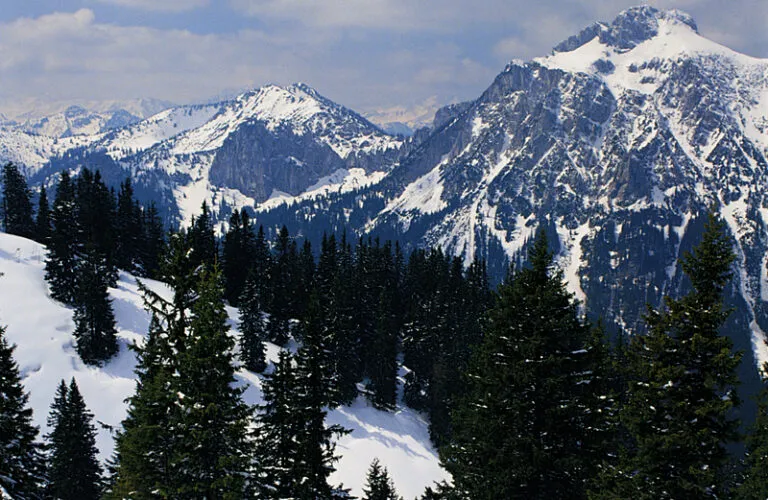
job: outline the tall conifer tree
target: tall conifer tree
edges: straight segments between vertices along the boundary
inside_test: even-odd
[[[500,289],[498,302],[492,310],[486,336],[472,362],[468,379],[469,393],[454,413],[454,440],[442,450],[443,464],[452,473],[457,493],[472,499],[519,498],[581,498],[585,496],[582,439],[585,431],[581,423],[583,405],[578,384],[585,370],[584,361],[590,329],[579,318],[576,302],[566,290],[561,272],[552,270],[552,255],[544,232],[540,231],[530,253],[529,264]]]
[[[48,461],[48,473],[49,477],[48,492],[54,498],[64,500],[98,500],[101,496],[101,467],[98,461],[96,443],[96,431],[92,422],[93,416],[88,410],[74,378],[68,388],[63,379],[58,388],[48,419],[48,425],[52,430],[47,436],[49,454]]]
[[[44,185],[42,186],[39,194],[37,216],[35,224],[36,240],[44,244],[48,244],[51,234],[51,230],[50,209],[46,190]]]
[[[692,292],[679,299],[666,298],[664,309],[650,311],[647,317],[649,331],[647,335],[633,337],[626,352],[629,381],[627,399],[619,414],[630,439],[630,444],[621,455],[617,466],[608,469],[595,488],[593,498],[694,498],[721,497],[725,492],[725,474],[730,460],[725,446],[738,438],[738,423],[730,413],[739,403],[735,390],[738,380],[735,372],[742,354],[732,352],[731,340],[719,333],[730,311],[724,308],[722,295],[731,278],[731,267],[734,261],[733,243],[722,220],[710,212],[700,244],[682,259],[681,266],[692,285]]]
[[[14,346],[10,346],[5,336],[5,328],[0,327],[0,451],[0,487],[15,499],[26,500],[43,499],[43,485],[45,481],[45,464],[40,445],[37,441],[38,429],[32,424],[32,411],[28,404],[28,395],[24,392],[18,366],[13,357]]]
[[[36,234],[31,201],[31,195],[25,179],[15,164],[9,163],[3,167],[1,180],[3,185],[2,207],[3,223],[4,228],[7,233],[29,238],[35,238]]]
[[[76,269],[77,262],[76,247],[78,229],[77,228],[74,186],[67,171],[62,171],[51,214],[52,230],[45,264],[46,278],[53,298],[68,305],[74,305],[76,301],[77,284]]]

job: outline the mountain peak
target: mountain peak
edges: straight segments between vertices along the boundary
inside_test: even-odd
[[[584,45],[598,36],[602,44],[614,47],[620,50],[630,50],[640,44],[657,36],[662,23],[670,24],[683,25],[698,33],[698,29],[693,17],[682,11],[676,9],[668,10],[660,10],[647,5],[630,8],[621,12],[610,24],[599,22],[592,25],[583,30],[577,35],[572,36],[555,47],[554,52],[570,52]]]

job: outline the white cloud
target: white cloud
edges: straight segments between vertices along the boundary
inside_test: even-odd
[[[162,12],[182,12],[192,10],[209,5],[209,0],[96,0],[101,3],[109,4],[142,10]]]

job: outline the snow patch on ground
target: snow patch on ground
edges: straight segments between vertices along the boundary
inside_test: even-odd
[[[586,295],[581,286],[581,269],[584,264],[583,259],[583,251],[582,244],[585,237],[590,234],[590,228],[589,223],[584,223],[574,230],[570,230],[567,228],[558,224],[557,230],[562,248],[559,264],[565,275],[568,291],[574,294],[576,299],[580,301],[582,309],[586,303]]]

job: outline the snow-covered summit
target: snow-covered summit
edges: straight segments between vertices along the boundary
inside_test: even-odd
[[[609,24],[602,22],[597,22],[559,44],[554,48],[554,52],[570,52],[582,46],[597,37],[602,44],[610,46],[620,50],[628,50],[658,35],[665,25],[675,25],[684,26],[698,34],[698,29],[693,17],[682,11],[676,9],[668,10],[659,10],[650,6],[638,6],[623,11]]]

